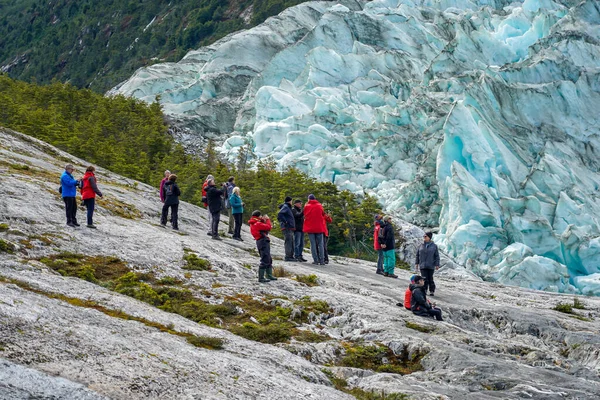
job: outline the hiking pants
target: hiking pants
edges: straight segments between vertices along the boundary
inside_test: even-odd
[[[294,231],[294,258],[301,258],[304,246],[304,232],[300,231]]]
[[[389,274],[393,274],[394,272],[396,259],[395,254],[395,250],[393,249],[391,250],[387,250],[383,252],[384,259],[383,264],[384,262],[384,272],[388,273]]]
[[[171,219],[172,226],[174,229],[178,229],[178,205],[180,204],[174,204],[172,205],[163,205],[162,211],[161,222],[162,225],[166,225],[169,210],[169,206],[171,209]]]
[[[377,260],[377,271],[381,272],[382,274],[384,271],[383,267],[384,259],[384,250],[380,249],[381,250],[377,250],[378,257]]]
[[[65,203],[65,207],[67,223],[77,223],[76,217],[77,207],[76,198],[74,197],[63,197],[64,203]]]
[[[213,233],[212,229],[213,227],[213,222],[212,224],[213,219],[213,215],[207,207],[208,215],[208,232],[211,236]]]
[[[272,267],[272,260],[270,250],[270,240],[266,236],[256,241],[257,249],[260,256],[260,260],[259,269],[266,269]]]
[[[433,307],[429,310],[428,311],[429,315],[433,317],[437,320],[439,321],[443,321],[441,308]]]
[[[323,240],[324,233],[309,233],[308,235],[310,240],[311,252],[314,263],[324,263]]]
[[[324,236],[323,244],[324,262],[325,264],[329,264],[328,251],[327,247],[329,238],[328,236]]]
[[[85,199],[84,202],[85,205],[87,210],[87,225],[93,225],[93,215],[95,207],[95,198],[91,198],[89,199]]]
[[[436,286],[433,277],[435,271],[434,267],[430,269],[420,268],[421,276],[423,276],[425,280],[424,285],[425,291],[429,290],[430,293],[434,293],[436,288]]]
[[[228,217],[229,215],[228,224],[228,232],[229,234],[233,234],[234,237],[236,237],[234,226],[235,224],[235,215],[237,215],[238,214],[233,214],[233,210],[234,209],[230,208],[228,210]],[[239,214],[241,219],[241,215],[243,214]]]
[[[290,229],[285,229],[283,230],[284,240],[285,254],[285,258],[294,258],[294,233],[295,232]]]
[[[219,235],[218,228],[220,220],[220,213],[218,210],[217,212],[211,213],[211,232],[212,236],[217,236]]]
[[[241,232],[242,220],[243,214],[241,213],[237,213],[235,214],[231,214],[233,215],[234,223],[233,237],[236,238],[241,238]]]

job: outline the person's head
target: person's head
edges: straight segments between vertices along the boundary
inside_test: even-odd
[[[316,198],[314,194],[309,194],[308,199],[309,200],[316,200]]]
[[[207,184],[210,186],[214,186],[215,184],[215,183],[214,179],[209,179],[208,181],[207,179]]]
[[[211,180],[213,180],[213,184],[214,183],[214,179],[213,175],[209,174],[206,179],[207,182]]]
[[[65,167],[65,171],[69,172],[67,173],[71,173],[75,170],[72,164],[67,164]]]
[[[174,174],[170,174],[168,178],[169,180],[170,181],[175,182],[177,178],[178,177]]]
[[[422,276],[418,275],[416,275],[414,279],[414,283],[419,286],[423,286],[424,284],[424,278]]]
[[[232,192],[232,193],[237,195],[240,196],[240,189],[239,187],[235,187]]]
[[[293,200],[292,197],[288,196],[286,196],[284,200],[285,203],[291,204],[292,200]]]
[[[392,216],[388,215],[387,215],[383,217],[383,221],[386,223],[391,223],[392,221]]]
[[[382,219],[382,215],[380,214],[376,214],[374,218],[376,222],[377,221],[380,221]]]
[[[171,173],[169,170],[165,170],[164,174],[165,178],[170,178],[168,177],[172,174]]]
[[[412,275],[410,278],[410,283],[415,283],[415,278],[418,276],[416,275]]]
[[[431,232],[426,232],[424,236],[423,237],[425,243],[427,243],[431,241],[432,239],[433,233]]]
[[[232,175],[231,177],[228,178],[228,182],[230,183],[234,183],[235,179]]]
[[[295,199],[293,205],[299,208],[303,207],[302,206],[302,201],[299,199]]]
[[[91,173],[95,172],[95,167],[93,166],[89,166],[86,168],[86,172],[93,172]]]
[[[258,210],[256,210],[252,212],[252,217],[254,217],[258,218],[262,215],[260,211]]]

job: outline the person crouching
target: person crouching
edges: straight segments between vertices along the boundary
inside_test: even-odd
[[[260,255],[259,274],[258,282],[262,283],[266,283],[272,280],[278,280],[273,276],[272,259],[270,249],[270,242],[269,233],[272,229],[272,225],[268,215],[262,216],[260,211],[257,210],[252,213],[252,217],[249,221],[250,231],[256,241],[257,249]]]
[[[434,306],[427,300],[425,286],[424,288],[425,281],[422,276],[417,275],[414,279],[415,283],[410,285],[411,293],[412,291],[411,302],[411,309],[414,314],[420,316],[428,316],[435,317],[436,320],[443,321],[442,316],[442,310]]]

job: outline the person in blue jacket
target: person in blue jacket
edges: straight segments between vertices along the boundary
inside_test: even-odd
[[[241,237],[241,231],[242,219],[244,210],[243,208],[244,204],[241,198],[240,193],[240,188],[236,186],[233,189],[231,194],[228,199],[234,221],[234,225],[233,234],[232,238],[239,241],[244,241]]]
[[[65,204],[65,208],[67,221],[67,225],[71,227],[77,227],[81,225],[77,223],[76,215],[77,209],[76,197],[77,193],[77,189],[80,185],[80,181],[75,179],[73,176],[74,168],[72,164],[67,164],[64,171],[61,176],[61,192],[63,200]]]
[[[294,257],[294,242],[295,220],[292,211],[292,197],[286,196],[283,204],[279,206],[278,220],[284,236],[285,260],[286,261],[296,262],[297,261]]]

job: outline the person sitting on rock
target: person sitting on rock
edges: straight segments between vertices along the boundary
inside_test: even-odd
[[[409,287],[406,290],[404,296],[404,303],[397,303],[396,305],[401,307],[404,306],[407,310],[411,310],[411,304],[412,292],[410,286],[416,282],[414,280],[417,275],[412,275],[410,279]]]
[[[414,314],[420,316],[429,316],[434,318],[439,321],[443,321],[442,316],[442,311],[433,304],[427,301],[424,278],[418,275],[414,279],[415,283],[410,285],[410,289],[412,293],[411,298],[411,309]]]
[[[416,272],[421,274],[425,279],[425,292],[429,288],[430,296],[434,296],[436,286],[433,277],[435,270],[439,270],[440,260],[439,251],[437,245],[432,240],[433,232],[427,232],[423,237],[425,243],[422,243],[417,251],[416,258]]]
[[[270,242],[269,233],[272,229],[272,225],[268,215],[261,216],[261,212],[259,210],[255,210],[252,214],[252,218],[248,221],[250,226],[250,232],[256,241],[257,249],[260,255],[259,274],[258,282],[262,283],[266,283],[272,280],[278,280],[273,276],[272,259],[270,249]]]

